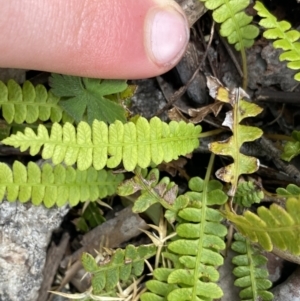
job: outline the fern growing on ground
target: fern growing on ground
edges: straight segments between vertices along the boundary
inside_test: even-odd
[[[45,125],[39,125],[37,134],[30,128],[26,128],[24,133],[19,132],[3,140],[2,143],[16,147],[20,147],[21,151],[26,151],[29,147],[31,155],[36,155],[43,146],[42,155],[43,159],[52,159],[54,164],[59,164],[64,161],[66,165],[71,165],[77,163],[78,170],[84,170],[92,166],[97,170],[103,169],[106,165],[110,168],[114,168],[118,166],[123,159],[123,164],[126,170],[131,171],[137,166],[144,168],[148,167],[151,162],[159,164],[163,161],[168,162],[193,151],[199,144],[198,138],[201,130],[200,126],[173,121],[169,124],[163,122],[156,117],[152,118],[149,123],[145,118],[139,117],[136,123],[130,122],[123,124],[119,120],[108,126],[103,122],[95,120],[91,126],[85,122],[80,122],[76,129],[72,124],[67,123],[62,126],[57,123],[53,124],[50,137]]]
[[[44,121],[51,120],[51,122],[59,122],[63,119],[65,121],[72,121],[72,118],[69,117],[58,104],[59,98],[53,95],[53,93],[47,91],[43,85],[39,85],[35,87],[28,81],[24,83],[22,88],[13,80],[9,80],[6,86],[1,80],[0,83],[0,104],[2,111],[2,115],[6,122],[10,123],[14,122],[20,124],[25,122],[29,124],[39,120]]]
[[[42,203],[49,208],[55,205],[62,206],[68,202],[71,206],[77,205],[79,201],[83,202],[88,200],[92,201],[109,196],[114,194],[119,183],[123,180],[124,176],[121,174],[114,175],[111,171],[102,170],[98,171],[91,167],[84,171],[77,170],[72,167],[66,167],[59,165],[53,167],[49,164],[44,164],[41,168],[33,162],[29,162],[27,167],[15,160],[12,171],[9,166],[0,162],[0,201],[6,197],[8,201],[12,202],[18,200],[21,202],[27,202],[30,200],[35,205],[39,205]]]
[[[258,300],[258,298],[263,301],[273,300],[273,294],[267,291],[272,285],[271,281],[267,279],[268,277],[268,272],[266,268],[261,268],[267,263],[267,258],[259,253],[259,252],[255,247],[251,245],[249,241],[244,238],[241,234],[237,233],[234,235],[235,241],[231,247],[235,252],[239,254],[234,257],[232,261],[237,267],[233,269],[233,273],[237,278],[234,284],[242,289],[240,293],[241,300]]]
[[[265,38],[275,40],[272,45],[276,48],[279,48],[283,50],[283,52],[279,57],[280,61],[286,60],[290,62],[286,65],[291,69],[298,70],[300,69],[300,32],[297,30],[292,30],[290,23],[286,21],[282,21],[278,22],[275,16],[270,13],[261,2],[257,1],[254,7],[257,10],[259,17],[260,15],[263,19],[258,23],[263,27],[267,29],[263,34]],[[300,81],[300,71],[294,76],[295,80]]]

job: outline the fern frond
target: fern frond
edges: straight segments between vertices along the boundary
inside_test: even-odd
[[[262,206],[258,208],[257,215],[249,211],[246,211],[243,216],[237,215],[228,209],[224,213],[227,219],[229,219],[243,235],[247,237],[253,242],[257,242],[267,251],[272,251],[273,245],[281,250],[286,250],[295,255],[300,255],[300,201],[294,198],[289,198],[286,203],[286,210],[276,204],[272,204],[269,209]]]
[[[251,24],[253,18],[245,13],[245,8],[250,4],[250,0],[201,0],[205,5],[206,9],[213,10],[212,16],[216,23],[221,23],[220,32],[221,36],[226,37],[229,43],[234,45],[237,51],[239,51],[245,48],[248,48],[252,46],[254,42],[254,39],[258,36],[259,32],[258,28]]]
[[[248,117],[252,117],[257,115],[262,112],[262,108],[253,103],[251,103],[242,99],[243,96],[248,94],[240,88],[230,91],[223,87],[217,89],[215,88],[222,85],[215,77],[207,77],[207,81],[210,91],[210,95],[223,102],[230,103],[234,109],[226,113],[226,117],[222,125],[229,127],[233,133],[233,136],[224,141],[214,142],[209,145],[210,150],[215,154],[229,156],[234,159],[234,163],[220,169],[216,173],[216,175],[219,179],[231,184],[231,188],[227,195],[234,196],[237,187],[238,179],[241,174],[249,174],[255,172],[259,166],[259,161],[256,157],[247,156],[241,153],[240,149],[243,143],[253,141],[259,138],[263,133],[261,129],[251,126],[241,125],[241,121]],[[221,97],[219,90],[224,94],[230,97]]]
[[[115,288],[115,287],[119,281],[127,281],[132,276],[140,276],[144,269],[144,261],[155,255],[156,251],[156,247],[153,245],[134,247],[133,245],[127,245],[126,249],[117,249],[111,257],[103,258],[103,262],[97,263],[94,257],[87,253],[83,253],[82,258],[82,262],[84,269],[92,275],[92,283],[93,293],[96,294],[103,293],[103,289],[108,292]]]
[[[144,117],[139,117],[135,125],[132,121],[125,124],[119,121],[114,122],[108,126],[106,123],[95,120],[92,126],[85,122],[80,122],[76,130],[72,124],[67,123],[62,126],[57,123],[53,124],[50,137],[45,125],[39,125],[37,135],[31,128],[26,128],[24,133],[19,132],[3,140],[2,143],[16,147],[20,147],[21,151],[26,151],[29,147],[31,155],[36,155],[43,146],[42,157],[45,159],[52,159],[54,164],[59,164],[64,161],[66,165],[72,165],[76,163],[79,170],[85,170],[92,165],[97,170],[103,169],[106,165],[110,168],[115,168],[123,161],[124,168],[130,172],[137,166],[144,168],[148,167],[151,162],[159,164],[163,161],[167,162],[193,151],[199,144],[198,136],[201,130],[201,126],[196,126],[182,122],[177,122],[171,121],[168,125],[155,116],[148,122]]]
[[[9,80],[6,86],[1,80],[0,83],[0,105],[2,109],[2,114],[7,123],[11,123],[14,122],[20,124],[25,122],[29,124],[37,121],[38,120],[45,121],[50,119],[53,122],[60,122],[62,119],[71,121],[71,119],[58,105],[59,98],[54,96],[51,92],[47,92],[46,88],[42,85],[37,85],[35,88],[28,80],[24,83],[22,88],[13,80]]]
[[[53,168],[50,164],[44,164],[41,169],[37,164],[30,162],[27,167],[15,160],[12,170],[5,163],[0,163],[0,200],[3,200],[6,194],[7,200],[11,202],[18,200],[21,202],[26,202],[30,200],[34,205],[38,205],[42,203],[48,208],[54,205],[61,206],[68,202],[71,206],[77,205],[79,201],[85,201],[89,200],[93,201],[114,194],[118,185],[123,179],[123,174],[114,175],[112,172],[103,170],[97,171],[92,167],[85,171],[78,171],[71,167],[65,167],[59,164]]]
[[[142,295],[141,300],[145,301],[150,300],[164,300],[173,301],[196,300],[210,300],[221,297],[223,293],[219,286],[215,283],[219,277],[216,267],[223,264],[223,257],[218,253],[225,248],[224,237],[227,232],[226,227],[221,224],[222,216],[217,210],[207,207],[218,204],[224,204],[227,200],[226,194],[219,188],[221,184],[214,181],[203,184],[203,180],[199,178],[193,178],[189,183],[189,187],[196,190],[188,192],[183,196],[179,196],[174,203],[178,222],[176,229],[177,239],[168,244],[168,249],[170,253],[175,255],[180,263],[181,267],[177,265],[176,269],[156,269],[157,273],[162,273],[163,277],[159,277],[154,272],[154,280],[150,282],[147,286],[150,291]]]
[[[239,182],[237,189],[236,193],[235,193],[233,201],[238,204],[245,207],[251,207],[252,204],[256,203],[260,203],[264,196],[264,194],[260,187],[256,186],[253,181],[245,181],[240,183]]]
[[[239,295],[241,300],[254,301],[258,300],[258,298],[263,301],[273,300],[273,294],[267,291],[272,285],[271,281],[267,279],[268,277],[268,272],[266,268],[261,268],[267,263],[267,258],[259,253],[241,234],[235,233],[234,237],[235,241],[231,247],[234,251],[241,254],[233,257],[232,261],[237,267],[233,269],[233,273],[237,278],[234,284],[239,287],[243,288]]]
[[[258,23],[263,27],[267,29],[263,34],[264,37],[268,39],[273,39],[277,40],[273,43],[274,48],[281,48],[284,52],[279,56],[279,60],[282,61],[287,60],[288,62],[287,67],[294,70],[300,70],[300,32],[297,30],[292,30],[290,23],[286,21],[282,21],[278,22],[276,17],[271,14],[261,2],[257,1],[254,7],[257,11],[259,16],[264,18]],[[300,71],[294,77],[295,80],[300,81]]]

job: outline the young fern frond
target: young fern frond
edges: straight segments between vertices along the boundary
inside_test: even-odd
[[[1,80],[0,83],[0,106],[2,110],[2,114],[7,123],[11,123],[14,122],[20,124],[25,122],[29,124],[39,120],[44,121],[50,120],[53,122],[59,122],[62,120],[71,122],[72,120],[62,109],[58,104],[59,98],[55,96],[50,92],[47,92],[46,88],[42,85],[37,85],[35,88],[28,80],[24,83],[22,88],[13,80],[9,80],[6,86]]]
[[[99,294],[105,292],[103,291],[109,292],[113,290],[119,281],[125,281],[129,280],[131,276],[140,276],[144,269],[144,261],[155,255],[156,251],[156,247],[153,245],[143,245],[135,248],[133,245],[127,245],[126,249],[117,249],[110,258],[109,256],[103,258],[103,262],[97,263],[94,257],[87,253],[83,253],[82,258],[82,262],[84,269],[92,275],[92,282],[93,294]]]
[[[177,266],[173,269],[160,268],[155,270],[153,274],[155,279],[150,281],[146,285],[149,291],[145,293],[141,296],[141,301],[156,300],[181,301],[186,300],[210,300],[221,297],[223,293],[219,286],[215,282],[219,279],[219,274],[215,267],[223,264],[223,257],[218,253],[225,248],[224,237],[227,232],[226,227],[221,224],[222,216],[218,211],[208,206],[224,204],[227,200],[226,194],[220,189],[222,185],[216,181],[209,182],[207,177],[204,183],[202,179],[198,178],[191,179],[189,183],[189,187],[192,191],[188,192],[184,195],[177,198],[174,203],[172,208],[167,210],[166,216],[172,216],[169,211],[173,211],[178,223],[176,229],[177,236],[175,241],[168,243],[168,258],[174,259]]]
[[[275,16],[270,13],[261,2],[257,1],[254,7],[257,11],[259,16],[264,18],[258,23],[263,27],[267,29],[263,34],[264,37],[268,39],[273,39],[277,40],[273,43],[274,48],[281,48],[284,52],[279,56],[279,60],[282,61],[287,60],[288,62],[287,67],[294,70],[300,70],[300,32],[297,30],[291,30],[291,24],[286,21],[282,21],[278,22]],[[300,81],[300,72],[299,72],[294,76],[295,80]]]
[[[53,167],[49,164],[44,164],[41,168],[36,164],[30,161],[27,167],[15,160],[12,170],[5,163],[0,163],[0,200],[3,200],[6,194],[7,200],[11,202],[18,200],[21,202],[26,202],[30,200],[35,205],[39,205],[42,203],[49,208],[55,205],[62,206],[68,202],[71,206],[77,205],[79,201],[92,201],[112,195],[116,192],[117,187],[124,177],[122,174],[114,175],[112,172],[103,170],[97,171],[92,167],[85,171],[80,171],[73,168],[60,165]]]
[[[250,243],[247,239],[245,239],[240,233],[235,233],[234,237],[235,239],[231,247],[235,252],[240,254],[232,258],[232,262],[238,266],[234,268],[233,273],[237,278],[234,284],[242,289],[239,295],[241,300],[250,301],[250,300],[255,301],[259,298],[263,301],[273,300],[273,294],[267,291],[272,285],[271,281],[267,279],[268,277],[268,272],[266,268],[261,268],[267,263],[267,258],[259,253]]]
[[[261,199],[263,199],[264,195],[264,194],[260,187],[255,186],[255,185],[252,180],[247,182],[245,181],[238,184],[237,190],[234,196],[233,202],[239,205],[246,207],[251,207],[252,204],[256,203],[260,203]]]
[[[241,216],[231,212],[228,208],[224,213],[225,217],[231,221],[242,234],[254,242],[258,242],[266,251],[272,251],[274,245],[280,250],[286,250],[295,255],[300,255],[300,202],[298,199],[291,197],[286,202],[286,210],[278,205],[276,204],[272,204],[269,209],[263,206],[259,207],[257,210],[257,215],[249,211],[247,211]]]
[[[110,168],[115,168],[123,161],[124,168],[130,172],[137,166],[144,168],[148,167],[152,163],[159,164],[163,161],[168,162],[193,151],[199,144],[198,136],[201,130],[201,126],[196,126],[182,122],[176,122],[172,121],[168,124],[163,122],[157,117],[152,118],[149,122],[141,116],[136,123],[130,122],[124,124],[120,121],[116,121],[108,126],[106,123],[95,120],[91,126],[85,122],[80,122],[76,129],[72,124],[67,123],[62,126],[55,122],[52,127],[50,137],[45,125],[39,125],[37,135],[31,128],[26,128],[24,133],[19,132],[3,140],[2,143],[16,147],[20,147],[21,151],[26,151],[29,147],[31,155],[36,155],[43,146],[42,155],[43,159],[52,159],[54,164],[59,164],[64,161],[65,165],[72,165],[76,163],[79,170],[85,170],[91,166],[98,170],[102,169],[106,166]]]
[[[125,181],[119,185],[117,190],[117,194],[121,196],[126,196],[131,195],[138,191],[141,191],[141,195],[135,200],[134,205],[132,209],[134,213],[140,213],[145,211],[152,205],[156,203],[162,204],[162,206],[171,208],[171,205],[174,201],[177,196],[178,190],[178,186],[173,182],[171,182],[169,177],[164,177],[160,180],[160,174],[158,169],[154,169],[150,170],[148,174],[146,170],[141,170],[137,168],[135,171],[135,176],[130,179]]]

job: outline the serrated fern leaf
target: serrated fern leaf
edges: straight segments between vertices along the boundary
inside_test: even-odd
[[[85,201],[89,200],[93,201],[114,194],[118,185],[124,179],[122,174],[115,175],[108,171],[103,170],[97,171],[92,167],[85,171],[78,171],[71,167],[66,167],[59,165],[53,167],[49,164],[44,164],[41,169],[37,164],[30,162],[27,167],[15,160],[12,170],[5,163],[0,163],[0,200],[3,200],[5,196],[11,202],[18,200],[22,202],[26,202],[30,200],[34,205],[38,205],[42,203],[48,208],[55,205],[62,206],[68,202],[71,206],[77,205],[79,201]]]
[[[24,83],[22,88],[13,80],[9,80],[6,86],[1,80],[0,83],[0,105],[2,110],[2,114],[7,123],[11,123],[14,122],[20,124],[25,122],[29,124],[38,121],[38,120],[45,121],[50,119],[53,122],[60,122],[62,119],[71,121],[72,119],[65,114],[58,104],[59,98],[55,96],[50,92],[47,92],[46,88],[42,85],[37,85],[35,88],[28,80]]]
[[[267,258],[259,253],[241,234],[235,233],[234,237],[235,241],[231,247],[235,252],[240,254],[234,257],[233,257],[232,261],[237,267],[233,269],[233,273],[237,278],[234,285],[242,288],[239,295],[241,300],[254,301],[258,300],[266,301],[273,300],[273,294],[267,291],[272,285],[271,281],[267,279],[268,277],[268,272],[265,266]]]
[[[270,13],[261,2],[257,1],[254,7],[257,11],[259,16],[263,18],[259,23],[262,27],[267,29],[263,34],[264,37],[268,39],[273,39],[277,40],[273,43],[274,48],[279,48],[284,51],[279,57],[280,61],[286,60],[290,62],[286,65],[291,69],[298,70],[300,69],[300,32],[297,30],[292,30],[290,23],[286,21],[282,21],[278,22],[275,16]],[[299,72],[294,76],[295,80],[300,81],[300,72]]]
[[[170,181],[170,178],[164,176],[160,181],[160,174],[158,169],[153,169],[147,174],[139,169],[135,169],[135,176],[132,178],[123,182],[118,188],[117,194],[121,196],[127,196],[133,194],[138,191],[142,191],[141,192],[140,196],[135,200],[133,208],[133,212],[140,213],[146,211],[150,206],[156,203],[161,203],[164,207],[171,206],[177,196],[178,191],[178,187],[175,183]]]
[[[240,124],[242,120],[248,117],[252,117],[258,115],[263,109],[253,103],[240,99],[244,96],[248,94],[240,88],[229,91],[228,89],[223,87],[221,83],[214,77],[208,77],[207,80],[208,86],[210,90],[210,94],[218,100],[232,104],[233,110],[226,113],[226,117],[222,125],[229,127],[233,133],[233,136],[224,141],[214,142],[209,145],[210,150],[215,154],[229,156],[234,159],[234,163],[220,169],[216,172],[216,176],[220,179],[228,183],[231,183],[231,188],[227,195],[234,196],[237,187],[238,179],[241,174],[249,174],[255,172],[259,166],[259,161],[256,157],[247,156],[241,153],[240,149],[243,143],[256,140],[263,134],[262,130],[256,127],[243,125]],[[225,95],[227,97],[220,97]]]
[[[254,39],[258,36],[259,32],[258,28],[251,24],[252,17],[248,15],[244,12],[246,7],[250,4],[250,0],[200,0],[205,4],[206,8],[213,11],[212,16],[216,23],[221,23],[220,32],[221,36],[226,37],[229,43],[234,45],[237,51],[250,47],[254,44]]]
[[[272,251],[273,245],[279,249],[284,251],[286,250],[295,255],[300,255],[300,200],[293,198],[289,198],[286,203],[286,210],[283,208],[276,204],[272,204],[269,209],[263,206],[258,208],[257,215],[247,210],[242,216],[235,214],[228,209],[224,212],[226,218],[233,222],[238,230],[252,241],[257,242],[267,251]]]
[[[119,120],[108,126],[103,122],[95,120],[92,126],[85,122],[80,122],[76,129],[72,124],[67,123],[62,126],[56,123],[53,124],[50,137],[45,125],[39,125],[37,135],[31,128],[26,128],[24,133],[19,132],[3,140],[3,144],[19,147],[23,151],[30,149],[30,155],[36,155],[43,146],[42,157],[45,159],[52,159],[54,164],[59,164],[64,161],[66,165],[72,165],[76,163],[79,170],[85,170],[91,166],[98,170],[102,169],[106,166],[110,168],[118,167],[122,160],[125,170],[132,171],[137,166],[144,168],[148,167],[151,162],[159,164],[163,161],[167,162],[193,151],[199,144],[198,136],[201,130],[201,126],[196,126],[182,122],[171,122],[167,124],[163,122],[157,117],[152,118],[149,122],[144,118],[140,117],[135,124],[131,122],[124,124]]]
[[[115,287],[119,281],[126,281],[132,276],[140,276],[144,269],[144,261],[155,255],[156,251],[156,247],[154,245],[134,247],[133,245],[127,245],[126,249],[117,249],[111,257],[105,257],[102,262],[97,263],[94,257],[87,253],[83,253],[82,258],[82,262],[84,269],[92,275],[92,285],[94,294],[98,294],[103,293],[103,289],[108,292],[115,288]]]
[[[252,204],[256,203],[260,203],[261,199],[263,199],[264,195],[264,194],[261,188],[256,185],[255,185],[253,181],[247,181],[249,182],[244,181],[244,182],[239,183],[237,189],[236,193],[235,193],[233,201],[239,205],[243,206],[244,207],[251,207]]]
[[[285,143],[283,152],[281,155],[281,159],[282,159],[289,162],[290,161],[295,157],[299,155],[300,153],[300,131],[293,131],[291,135],[293,141],[288,141]]]

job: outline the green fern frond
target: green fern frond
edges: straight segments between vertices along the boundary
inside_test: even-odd
[[[196,126],[182,122],[177,122],[171,121],[168,125],[156,117],[152,118],[149,122],[141,116],[136,123],[130,122],[124,124],[118,120],[108,126],[106,123],[95,120],[92,126],[85,122],[80,122],[76,129],[72,124],[67,123],[62,126],[57,123],[53,124],[50,137],[45,125],[39,125],[37,135],[31,128],[26,128],[24,133],[19,132],[3,140],[2,143],[16,147],[20,147],[21,151],[26,151],[29,147],[31,155],[36,155],[43,146],[42,157],[45,159],[52,159],[54,164],[59,164],[64,161],[66,165],[72,165],[76,163],[79,170],[84,170],[88,168],[92,165],[97,170],[103,169],[106,165],[110,168],[115,168],[123,161],[124,168],[130,172],[137,166],[144,168],[148,167],[152,160],[155,164],[159,164],[163,161],[167,162],[193,151],[199,144],[198,136],[201,130],[201,126]]]
[[[236,193],[235,193],[233,201],[239,205],[246,207],[251,207],[252,204],[256,203],[260,203],[264,196],[264,194],[260,187],[256,186],[253,181],[245,181],[240,183],[239,182],[238,187]]]
[[[176,229],[177,239],[168,244],[168,249],[170,253],[175,255],[182,266],[175,269],[156,269],[155,272],[164,274],[162,278],[158,277],[154,272],[154,278],[147,287],[151,291],[142,295],[141,300],[145,301],[152,300],[184,301],[185,300],[210,300],[221,297],[223,293],[219,286],[215,283],[219,277],[216,267],[223,264],[223,257],[218,253],[225,248],[224,237],[227,232],[226,227],[221,224],[222,216],[217,210],[207,207],[219,204],[224,204],[227,200],[226,194],[219,188],[221,184],[216,184],[215,180],[208,184],[208,180],[203,185],[203,180],[199,178],[193,178],[189,183],[189,187],[196,190],[188,192],[183,196],[179,196],[174,203],[178,222]]]
[[[44,164],[41,169],[37,164],[30,162],[27,167],[15,160],[12,170],[5,163],[0,163],[0,200],[3,200],[6,194],[7,200],[11,202],[18,200],[21,202],[26,202],[30,200],[34,205],[38,205],[42,203],[48,208],[54,205],[61,206],[68,202],[71,206],[77,205],[79,201],[85,201],[89,200],[93,201],[114,194],[118,185],[123,179],[123,174],[114,175],[112,172],[103,170],[97,171],[92,167],[85,171],[78,171],[71,167],[65,167],[59,164],[53,168],[50,164]]]
[[[282,21],[278,22],[275,16],[270,13],[261,2],[257,1],[254,7],[257,11],[259,16],[263,18],[259,23],[262,27],[267,29],[263,34],[264,37],[268,39],[273,39],[277,40],[273,43],[274,48],[281,48],[284,52],[279,56],[280,62],[285,60],[289,61],[287,67],[294,70],[300,70],[300,32],[297,30],[291,30],[291,24],[286,21]],[[295,80],[300,81],[300,71],[294,77]]]
[[[262,206],[258,208],[257,215],[249,211],[246,211],[243,216],[237,215],[228,209],[224,213],[225,217],[230,220],[242,234],[254,242],[258,242],[266,251],[272,251],[273,245],[281,250],[286,250],[295,255],[300,255],[300,200],[293,198],[289,198],[286,202],[286,210],[276,204],[272,204],[269,209]]]
[[[267,279],[268,277],[268,272],[266,268],[261,268],[267,263],[267,258],[259,253],[241,234],[237,233],[236,232],[234,236],[235,240],[231,247],[235,252],[240,253],[231,260],[237,267],[233,269],[233,273],[237,278],[234,284],[242,289],[239,295],[241,300],[250,301],[255,301],[259,298],[263,301],[273,300],[273,294],[267,291],[272,285],[271,281]]]
[[[147,175],[146,170],[135,169],[135,176],[132,178],[123,182],[122,184],[118,186],[117,194],[121,196],[126,196],[131,195],[138,191],[141,191],[141,195],[135,200],[134,205],[132,209],[134,213],[140,213],[145,211],[152,205],[156,203],[160,203],[165,207],[171,206],[177,196],[178,190],[178,186],[173,182],[171,182],[169,177],[163,177],[160,181],[160,174],[158,169],[151,169]]]
[[[248,48],[252,46],[254,42],[254,39],[258,36],[259,32],[258,28],[251,24],[253,18],[245,13],[246,7],[250,4],[250,0],[201,0],[205,5],[206,9],[213,10],[212,16],[216,23],[221,23],[220,35],[227,38],[229,43],[234,45],[237,51],[239,51],[245,48]]]
[[[38,120],[45,121],[50,119],[53,122],[60,122],[62,119],[70,121],[72,120],[58,105],[59,98],[55,96],[50,92],[47,92],[46,88],[42,85],[37,85],[35,88],[28,80],[24,83],[22,88],[13,80],[9,80],[6,86],[1,80],[0,83],[0,105],[2,109],[2,114],[7,123],[11,123],[14,122],[20,124],[25,122],[29,124],[37,121]]]
[[[278,188],[277,187],[276,192],[279,196],[288,197],[286,198],[294,197],[300,200],[300,187],[294,184],[290,184],[285,188],[287,189],[282,188]]]
[[[133,245],[127,245],[126,249],[117,249],[111,257],[103,258],[103,262],[97,263],[94,257],[87,253],[83,253],[82,258],[82,262],[84,269],[92,275],[92,283],[93,293],[96,294],[103,293],[103,289],[108,292],[115,288],[115,287],[119,281],[127,281],[132,276],[140,276],[144,269],[144,261],[155,255],[156,251],[156,247],[153,245],[134,247]]]

